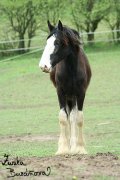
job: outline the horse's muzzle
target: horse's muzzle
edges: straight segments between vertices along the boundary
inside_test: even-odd
[[[48,69],[46,65],[45,67],[41,67],[42,71],[46,73],[50,73],[52,70],[52,68],[50,68]]]

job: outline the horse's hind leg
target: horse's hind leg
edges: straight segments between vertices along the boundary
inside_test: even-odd
[[[77,100],[78,113],[77,120],[78,133],[77,140],[77,152],[81,154],[86,154],[87,153],[84,146],[85,146],[83,134],[83,129],[84,121],[83,110],[82,112],[84,99],[85,96],[79,96],[78,95]]]
[[[87,153],[84,146],[85,146],[83,134],[83,127],[84,121],[83,112],[82,111],[78,111],[78,118],[77,122],[78,130],[77,145],[77,152],[81,154],[87,154]]]
[[[69,137],[69,122],[67,113],[66,109],[65,105],[66,107],[66,102],[64,97],[59,93],[58,92],[58,96],[60,105],[59,120],[60,130],[60,135],[58,145],[58,152],[57,150],[56,155],[65,154],[69,154],[70,150]]]

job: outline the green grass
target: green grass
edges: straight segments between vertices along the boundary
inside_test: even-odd
[[[18,156],[21,157],[28,155],[26,156],[36,156],[40,157],[42,156],[46,157],[44,156],[54,155],[55,153],[55,149],[57,148],[57,144],[54,142],[40,142],[42,143],[38,142],[18,142],[14,143],[8,143],[7,146],[3,143],[0,150],[0,155],[2,155],[2,158],[6,152],[6,154],[9,154],[13,156],[16,157]]]
[[[119,178],[115,177],[107,176],[102,175],[100,176],[101,175],[94,177],[93,180],[117,180]]]
[[[5,138],[12,135],[23,136],[28,134],[35,135],[46,135],[51,134],[55,136],[59,134],[59,129],[58,118],[59,108],[55,89],[49,79],[49,75],[41,72],[38,66],[40,54],[36,53],[36,54],[24,56],[11,61],[4,62],[0,62],[0,135]],[[105,47],[104,45],[105,51],[99,47],[85,48],[86,53],[87,52],[92,69],[92,80],[87,92],[84,107],[85,122],[84,131],[86,139],[86,143],[87,149],[90,154],[94,154],[98,152],[112,152],[119,155],[120,142],[119,141],[120,105],[120,46],[110,46],[110,48]],[[53,155],[57,149],[57,141],[43,142],[29,142],[5,142],[0,143],[0,157],[5,153],[9,153],[14,156],[40,156]]]

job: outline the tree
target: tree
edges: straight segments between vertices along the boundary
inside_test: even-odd
[[[24,47],[25,49],[25,42],[24,37],[25,39],[25,34],[28,33],[28,38],[32,39],[31,38],[35,35],[35,32],[37,29],[38,28],[37,17],[40,12],[41,7],[41,3],[36,1],[38,3],[33,3],[33,1],[31,0],[22,0],[18,2],[19,1],[13,0],[9,0],[9,4],[6,0],[5,1],[0,3],[2,11],[6,15],[9,20],[11,26],[13,30],[13,31],[18,33],[19,42],[18,46],[19,50],[20,48],[19,53],[23,53],[25,52]],[[31,41],[30,39],[28,42],[28,47],[30,47]]]
[[[94,40],[94,33],[96,30],[98,26],[98,25],[108,12],[109,11],[109,7],[107,3],[106,4],[104,0],[98,1],[100,0],[78,0],[74,1],[71,1],[72,5],[72,13],[73,21],[78,31],[86,31],[84,32],[88,33],[87,40],[91,42],[95,41]]]
[[[64,9],[65,1],[63,0],[44,0],[40,1],[42,2],[42,8],[41,21],[43,22],[47,22],[49,19],[51,23],[55,26],[57,23],[59,19],[61,19],[64,13],[64,11],[65,7]],[[41,29],[44,31],[48,31],[47,24],[45,25],[47,26],[41,26]]]
[[[113,40],[115,42],[120,43],[120,2],[117,0],[111,0],[109,4],[110,10],[109,14],[106,15],[104,19],[105,19],[105,20],[108,24],[110,29],[111,29]]]

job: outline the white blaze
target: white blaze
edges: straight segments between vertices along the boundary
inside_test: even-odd
[[[46,65],[47,69],[50,69],[51,68],[50,57],[50,56],[53,52],[55,47],[54,44],[55,39],[56,39],[54,35],[52,36],[47,40],[47,44],[46,45],[43,53],[41,59],[39,63],[39,67],[44,69]]]

